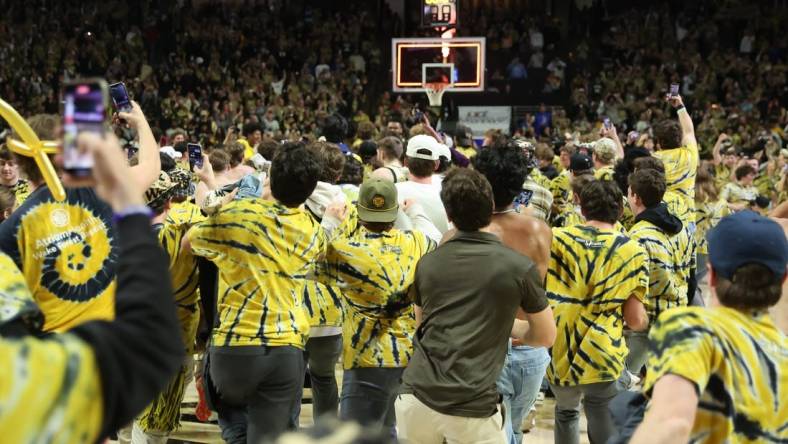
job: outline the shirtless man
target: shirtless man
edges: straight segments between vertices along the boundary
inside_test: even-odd
[[[472,161],[474,168],[485,176],[491,184],[495,203],[495,211],[487,230],[499,236],[504,245],[530,258],[536,265],[542,280],[546,276],[550,254],[552,232],[545,222],[529,214],[529,209],[514,210],[513,200],[522,190],[522,185],[531,168],[522,150],[515,144],[508,140],[503,140],[475,156]],[[507,411],[506,426],[509,442],[522,442],[521,424],[524,416],[528,413],[535,401],[547,366],[550,360],[547,349],[543,347],[528,347],[514,340],[498,382],[498,388],[503,396]],[[525,317],[523,311],[519,309],[513,330],[523,327]]]

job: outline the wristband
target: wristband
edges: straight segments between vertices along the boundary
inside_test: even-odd
[[[682,105],[681,107],[677,108],[676,109],[676,113],[683,112],[681,111],[687,112],[686,107]]]
[[[119,211],[113,214],[113,222],[116,224],[122,220],[128,217],[135,215],[143,215],[149,218],[153,218],[153,211],[148,207],[144,205],[130,205]]]

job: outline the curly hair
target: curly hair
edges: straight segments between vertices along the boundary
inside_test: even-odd
[[[617,184],[611,181],[590,180],[580,192],[579,196],[582,213],[587,220],[615,224],[621,215],[623,207],[623,196]]]
[[[342,174],[337,183],[340,184],[347,184],[360,185],[363,181],[363,176],[364,172],[362,163],[357,160],[354,156],[347,156],[342,172]]]
[[[286,206],[295,207],[303,204],[314,191],[321,173],[322,166],[317,154],[302,143],[286,143],[281,146],[272,162],[270,176],[270,184],[273,197]]]
[[[448,217],[459,230],[466,231],[476,231],[490,224],[494,210],[492,187],[484,176],[479,172],[472,169],[458,168],[450,171],[443,180],[440,196],[446,210]]]
[[[474,168],[486,177],[491,186],[496,210],[502,210],[511,204],[516,196],[522,191],[522,187],[528,175],[530,170],[526,156],[522,149],[513,143],[504,141],[482,151],[471,159],[471,163]]]

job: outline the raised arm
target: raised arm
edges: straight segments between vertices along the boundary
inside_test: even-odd
[[[138,154],[139,162],[136,166],[131,167],[131,176],[141,191],[147,190],[158,178],[161,167],[159,150],[159,146],[145,117],[141,109],[137,103],[132,101],[132,109],[129,113],[121,112],[117,115],[128,122],[130,127],[136,131],[139,139],[139,150]]]
[[[116,318],[113,322],[101,321],[88,322],[70,331],[93,348],[99,373],[96,379],[101,383],[103,414],[100,436],[105,436],[130,422],[163,389],[181,365],[184,353],[170,282],[167,259],[151,227],[149,217],[142,213],[144,202],[114,136],[109,133],[103,140],[93,135],[80,135],[80,146],[92,151],[96,164],[94,171],[97,194],[110,205],[117,214],[131,214],[120,219],[118,223],[119,251],[117,269]]]
[[[601,137],[607,137],[614,141],[616,146],[616,151],[615,153],[616,159],[621,159],[625,157],[624,148],[622,143],[617,132],[615,125],[611,125],[610,129],[605,128],[603,124],[600,133]]]
[[[725,141],[730,139],[726,133],[721,133],[718,138],[713,148],[712,154],[713,156],[713,163],[715,166],[722,163],[722,157],[720,153],[722,145]]]
[[[682,132],[682,146],[695,146],[697,149],[697,143],[694,130],[694,125],[680,95],[676,95],[678,96],[666,98],[669,102],[677,111],[679,121]]]

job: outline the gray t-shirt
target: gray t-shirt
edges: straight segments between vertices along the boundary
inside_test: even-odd
[[[454,416],[484,418],[494,414],[499,400],[496,383],[502,369],[517,308],[521,307],[528,313],[537,313],[549,306],[537,270],[531,259],[503,245],[494,234],[479,232],[459,232],[454,238],[422,258],[417,267],[414,284],[410,287],[415,303],[423,309],[422,322],[416,333],[413,356],[403,375],[403,393],[411,393],[429,407],[441,413]]]

